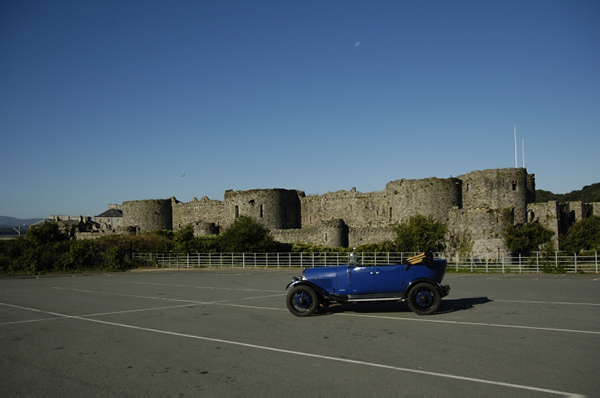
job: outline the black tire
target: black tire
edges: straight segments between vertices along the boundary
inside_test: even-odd
[[[439,290],[433,285],[429,283],[419,283],[409,290],[408,299],[408,303],[411,310],[418,315],[430,315],[434,313],[439,309],[441,302],[441,296]]]
[[[317,310],[319,304],[317,295],[314,290],[307,286],[297,286],[292,288],[288,294],[286,300],[287,307],[292,314],[299,317],[309,316]]]

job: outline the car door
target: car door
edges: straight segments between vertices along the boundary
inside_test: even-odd
[[[373,267],[375,273],[374,284],[375,282],[374,292],[379,293],[404,291],[403,273],[405,266],[403,265],[383,265],[381,266]]]
[[[374,278],[376,277],[375,270],[376,267],[366,267],[359,266],[355,267],[345,267],[344,272],[338,272],[337,276],[338,292],[340,294],[363,294],[374,292],[375,282]]]

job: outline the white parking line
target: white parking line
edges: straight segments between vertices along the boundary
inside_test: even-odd
[[[306,357],[351,364],[385,369],[396,371],[450,379],[504,387],[530,391],[569,396],[578,396],[578,395],[566,392],[536,387],[496,381],[442,373],[419,370],[357,360],[309,353],[289,350],[234,341],[160,330],[113,322],[104,321],[96,319],[91,319],[79,316],[74,316],[8,304],[0,303],[0,304],[31,311],[43,313],[60,317],[98,323],[106,325],[161,334],[173,336],[220,343],[233,345],[285,354]]]
[[[412,318],[397,317],[356,314],[337,313],[338,316],[351,316],[382,319],[402,321],[427,322],[433,323],[452,324],[459,325],[492,327],[505,328],[522,329],[557,332],[579,333],[600,335],[600,331],[591,331],[555,328],[537,327],[517,325],[511,325],[486,323],[458,321],[440,320],[434,319]]]
[[[133,284],[150,285],[162,286],[177,287],[191,288],[196,289],[218,290],[237,291],[260,292],[281,292],[278,290],[268,290],[250,289],[228,288],[205,287],[201,286],[192,286],[188,285],[168,284],[157,283],[141,282],[132,282]]]
[[[600,303],[587,303],[565,302],[560,302],[538,301],[530,301],[508,300],[503,300],[493,299],[490,301],[497,302],[508,302],[515,303],[536,304],[542,304],[563,305],[574,305],[595,306],[600,306]]]
[[[163,307],[159,307],[139,309],[119,311],[99,313],[94,313],[90,314],[80,315],[82,317],[88,317],[101,316],[121,314],[130,313],[159,310],[179,308],[192,307],[196,305],[200,305],[205,303],[189,303],[180,305]],[[37,322],[44,321],[62,319],[66,316],[57,316],[52,318],[41,318],[29,320],[17,321],[12,321],[0,323],[0,325],[4,325],[17,324]],[[24,308],[22,307],[5,303],[0,303],[2,305],[11,307],[16,308]]]
[[[218,301],[213,301],[209,302],[201,301],[187,300],[167,298],[163,297],[143,296],[127,294],[115,293],[110,293],[90,290],[54,287],[54,289],[78,292],[99,294],[103,295],[116,296],[128,297],[145,299],[149,299],[165,301],[171,301],[188,303],[193,304],[212,304],[220,302]],[[228,300],[222,300],[221,302],[230,301]]]
[[[267,298],[277,297],[281,297],[285,296],[285,293],[282,293],[278,294],[264,296],[260,296],[243,298],[240,300],[249,300]]]

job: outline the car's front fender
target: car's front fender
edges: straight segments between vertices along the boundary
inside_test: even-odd
[[[292,285],[293,286],[304,280],[300,277],[295,276],[292,278],[292,282],[291,282],[286,286],[285,290],[289,289]]]
[[[286,286],[286,290],[292,287],[304,285],[309,287],[322,297],[326,298],[330,297],[329,293],[321,287],[309,281],[302,279],[298,277],[294,277],[292,281]]]

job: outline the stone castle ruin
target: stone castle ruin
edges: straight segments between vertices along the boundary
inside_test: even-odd
[[[127,201],[122,203],[123,230],[135,228],[139,233],[158,229],[177,230],[189,224],[193,225],[196,236],[217,235],[241,216],[250,216],[271,230],[275,240],[286,243],[302,243],[341,247],[355,246],[395,239],[392,225],[405,222],[415,215],[431,216],[448,226],[448,237],[470,235],[474,243],[473,252],[505,251],[502,232],[505,225],[538,221],[556,233],[555,240],[574,222],[593,214],[600,214],[600,203],[586,204],[577,201],[562,205],[557,202],[535,204],[535,178],[522,167],[476,171],[457,177],[410,180],[402,179],[389,182],[383,191],[361,193],[356,190],[331,192],[321,195],[306,195],[303,191],[284,189],[258,189],[243,191],[227,190],[222,201],[203,197],[184,204],[175,198]]]

